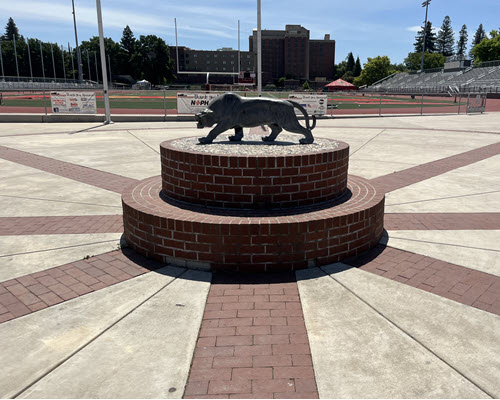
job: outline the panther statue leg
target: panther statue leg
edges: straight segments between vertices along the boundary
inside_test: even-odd
[[[271,129],[271,134],[262,138],[263,141],[274,141],[278,135],[282,130],[282,128],[277,124],[272,124],[269,126]]]
[[[235,135],[231,136],[229,136],[229,140],[232,141],[241,141],[243,137],[243,128],[238,126],[234,128],[235,130]]]
[[[231,126],[226,122],[219,122],[209,133],[206,137],[200,138],[199,137],[199,142],[203,144],[207,144],[212,143],[215,138],[220,134],[231,128]]]

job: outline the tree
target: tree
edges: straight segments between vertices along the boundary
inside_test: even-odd
[[[475,62],[479,62],[492,61],[500,59],[500,27],[499,31],[493,30],[490,33],[490,38],[485,38],[472,49],[473,57],[474,55]]]
[[[310,86],[307,80],[303,83],[303,89],[305,90],[309,90],[310,88]]]
[[[425,32],[426,30],[425,39],[425,52],[432,52],[436,51],[436,36],[433,31],[432,24],[429,20],[426,26]],[[422,48],[424,39],[424,27],[422,27],[420,31],[417,33],[416,40],[414,44],[416,53],[422,52]]]
[[[16,41],[20,39],[19,31],[12,17],[10,17],[7,24],[5,28],[5,33],[2,39],[7,41],[13,39],[13,36],[15,36]]]
[[[378,56],[374,58],[369,58],[362,71],[359,77],[354,79],[354,83],[357,87],[364,85],[370,85],[390,75],[391,73],[390,67],[391,63],[388,56]]]
[[[359,56],[358,56],[355,63],[354,71],[353,73],[354,77],[358,77],[361,73],[362,69]]]
[[[481,41],[487,37],[487,36],[482,24],[480,24],[474,35],[472,43],[471,48],[469,55],[472,57],[474,57],[473,52],[474,51],[472,51],[477,44],[481,43]]]
[[[137,50],[132,57],[131,61],[135,69],[135,76],[146,79],[154,84],[161,84],[174,78],[172,71],[173,67],[173,60],[171,60],[168,47],[164,40],[154,35],[149,35],[145,36],[141,35],[136,46]]]
[[[466,52],[467,45],[468,39],[467,26],[464,24],[461,29],[459,33],[459,39],[457,43],[457,55],[464,56]]]
[[[438,33],[437,42],[437,51],[447,57],[454,54],[454,33],[451,25],[451,21],[449,16],[445,16],[441,28]]]
[[[335,70],[335,74],[334,79],[338,79],[345,75],[348,70],[347,69],[347,62],[345,61],[343,61],[336,65]]]
[[[133,54],[135,45],[136,44],[136,40],[132,31],[128,25],[124,28],[120,44],[122,49],[130,56]]]
[[[446,57],[440,53],[433,53],[425,52],[424,57],[424,69],[442,68],[446,60]],[[407,68],[410,70],[420,70],[421,62],[421,53],[409,53],[407,58],[404,60]]]
[[[349,52],[349,53],[346,59],[347,63],[347,71],[354,72],[355,65],[355,61],[352,52]]]

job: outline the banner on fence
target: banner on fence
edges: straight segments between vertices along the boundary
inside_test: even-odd
[[[222,94],[220,93],[193,93],[191,92],[187,93],[181,92],[177,92],[177,109],[179,114],[195,114],[202,111],[207,108],[208,105],[211,100]]]
[[[96,99],[95,92],[51,92],[50,99],[51,97],[51,107],[53,113],[88,114],[97,114]]]
[[[298,93],[291,93],[288,98],[302,105],[309,115],[315,115],[317,116],[322,115],[326,115],[327,111],[327,104],[328,100],[327,95],[316,94]],[[299,110],[295,109],[296,115],[303,115]]]

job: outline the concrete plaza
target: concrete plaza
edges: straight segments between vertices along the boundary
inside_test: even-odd
[[[369,179],[385,190],[385,234],[377,248],[354,260],[286,275],[243,277],[185,269],[146,260],[123,247],[120,192],[135,181],[160,174],[159,144],[164,140],[201,134],[192,122],[123,122],[105,126],[97,123],[5,123],[0,126],[0,348],[1,357],[0,396],[31,398],[252,398],[500,398],[500,112],[481,115],[452,115],[337,118],[319,120],[313,135],[348,142],[351,151],[349,173]]]

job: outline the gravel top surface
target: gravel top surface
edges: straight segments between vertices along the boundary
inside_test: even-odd
[[[333,140],[321,138],[316,138],[313,144],[300,144],[299,141],[303,136],[298,134],[291,134],[281,133],[277,138],[275,142],[262,142],[261,137],[266,135],[265,132],[261,135],[251,134],[246,134],[240,142],[231,142],[228,138],[232,134],[222,134],[215,139],[213,143],[209,144],[200,144],[197,137],[180,138],[171,142],[172,147],[188,151],[211,154],[228,155],[267,156],[271,155],[296,155],[321,152],[332,150],[338,147],[339,143]]]

